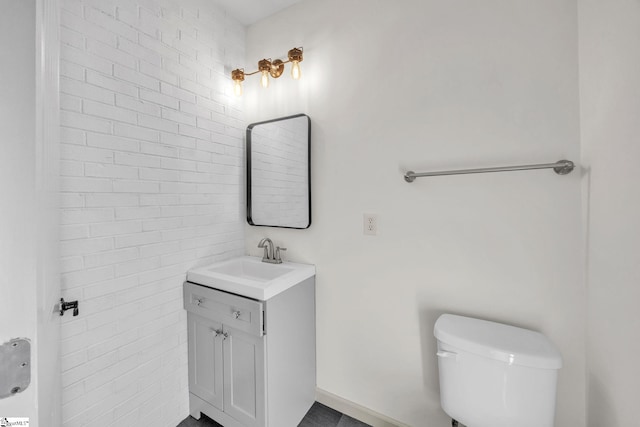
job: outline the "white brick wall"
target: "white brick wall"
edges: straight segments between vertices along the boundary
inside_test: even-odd
[[[61,246],[64,298],[80,300],[80,317],[64,316],[62,326],[63,426],[174,426],[188,415],[186,317],[182,308],[182,283],[189,268],[243,253],[244,208],[243,195],[242,114],[237,100],[229,94],[229,68],[244,62],[244,28],[202,0],[63,0],[61,15],[61,203]]]

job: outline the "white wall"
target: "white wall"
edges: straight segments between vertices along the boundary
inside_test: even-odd
[[[640,414],[638,406],[638,381],[640,373],[637,356],[640,352],[640,311],[637,306],[640,299],[640,203],[638,158],[640,160],[640,74],[640,2],[632,0],[601,1],[593,0],[579,0],[581,125],[583,150],[583,162],[588,171],[584,178],[584,187],[588,205],[588,385],[588,426],[593,427],[607,426],[614,427],[637,425]]]
[[[61,246],[64,298],[80,300],[80,316],[66,315],[62,326],[63,425],[99,427],[109,425],[174,426],[188,415],[186,321],[182,300],[182,283],[189,268],[243,253],[243,128],[239,103],[229,95],[229,67],[244,57],[244,28],[203,0],[109,0],[63,0],[61,16],[61,136],[62,241]]]
[[[245,80],[245,110],[247,123],[302,112],[309,114],[312,121],[312,153],[313,223],[309,230],[284,230],[246,226],[247,252],[260,256],[257,241],[266,235],[287,248],[288,259],[317,264],[318,387],[411,426],[448,425],[439,403],[437,365],[432,327],[441,312],[460,313],[536,329],[550,337],[559,347],[566,363],[559,376],[557,425],[585,425],[585,299],[580,212],[580,172],[561,177],[550,171],[539,171],[421,179],[409,185],[402,178],[402,171],[549,162],[565,158],[579,160],[577,21],[576,3],[568,0],[474,2],[409,0],[400,3],[377,0],[327,0],[303,2],[248,28],[246,62],[238,64],[251,72],[259,59],[283,57],[293,46],[305,46],[301,82],[290,80],[288,71],[266,91],[259,89],[256,76]],[[363,213],[378,213],[378,236],[362,236]]]

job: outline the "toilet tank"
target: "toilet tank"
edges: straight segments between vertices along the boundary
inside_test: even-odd
[[[452,418],[469,427],[553,427],[555,414],[557,374],[562,365],[561,355],[550,340],[538,332],[498,323],[450,314],[442,314],[434,326],[434,334],[437,340],[441,403],[443,409]]]

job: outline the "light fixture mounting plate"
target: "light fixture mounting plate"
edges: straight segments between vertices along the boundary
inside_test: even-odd
[[[270,72],[271,77],[276,78],[280,77],[283,74],[284,70],[284,63],[281,59],[276,59],[271,63],[271,67]]]

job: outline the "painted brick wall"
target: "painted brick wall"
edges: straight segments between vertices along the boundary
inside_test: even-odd
[[[182,283],[188,268],[242,254],[244,212],[243,189],[243,126],[239,102],[230,95],[228,69],[244,61],[244,27],[203,1],[193,0],[63,0],[61,15],[61,244],[63,297],[80,300],[80,316],[73,318],[69,312],[62,322],[63,426],[174,426],[188,414],[186,320],[182,307]]]

